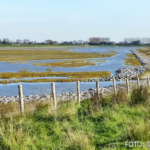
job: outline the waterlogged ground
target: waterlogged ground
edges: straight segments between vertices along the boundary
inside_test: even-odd
[[[85,72],[90,71],[88,72],[95,71],[110,71],[112,75],[115,74],[115,71],[120,68],[125,67],[124,63],[124,59],[127,57],[124,55],[132,53],[128,50],[135,49],[139,48],[137,47],[73,47],[68,48],[68,49],[74,51],[72,52],[85,53],[91,53],[95,52],[104,53],[112,53],[116,52],[117,54],[117,55],[110,57],[103,58],[89,59],[85,59],[88,60],[93,61],[93,62],[97,60],[107,60],[106,62],[102,62],[100,65],[98,64],[90,66],[76,67],[53,67],[39,66],[35,66],[34,63],[40,64],[41,63],[48,63],[53,62],[64,61],[67,59],[57,60],[40,60],[28,61],[4,62],[0,62],[0,72],[10,72],[27,71],[40,72],[47,71],[47,69],[52,69],[54,73],[55,72]],[[36,48],[23,48],[32,50]],[[45,49],[48,50],[52,48],[43,48],[45,51]],[[67,48],[57,48],[60,49],[65,49]]]
[[[126,67],[131,65],[124,66],[124,59],[128,57],[124,56],[127,54],[131,54],[130,50],[133,49],[138,49],[138,47],[70,47],[66,49],[73,51],[73,52],[84,53],[91,53],[95,52],[104,53],[117,53],[117,55],[111,57],[105,58],[88,59],[86,60],[91,60],[91,62],[97,60],[107,60],[106,62],[102,62],[102,64],[100,65],[89,66],[79,67],[53,67],[39,66],[35,66],[34,63],[47,63],[61,61],[65,61],[65,59],[61,60],[36,60],[30,61],[14,62],[0,62],[0,72],[10,72],[27,71],[40,72],[47,71],[47,69],[52,69],[54,73],[55,72],[81,72],[102,71],[110,71],[112,76],[113,75],[114,75],[116,70],[120,68]],[[16,85],[22,84],[23,86],[24,95],[37,94],[47,94],[51,92],[51,83],[11,83],[13,84],[8,84],[6,85],[0,84],[0,96],[6,95],[4,96],[14,95],[14,96],[18,95],[18,86]],[[57,94],[60,93],[67,92],[76,91],[76,85],[75,81],[70,83],[56,83],[56,88]],[[87,90],[92,87],[95,88],[95,83],[91,82],[83,83],[85,82],[81,83],[81,90]],[[112,85],[112,81],[107,81],[109,82],[100,82],[100,87],[111,85]],[[29,50],[33,50],[38,48],[24,48],[22,49]],[[48,50],[53,49],[55,48],[39,48],[41,49]],[[63,50],[67,48],[65,48],[58,48],[56,49]],[[7,49],[17,49],[15,48],[4,48]],[[29,79],[24,79],[26,80],[31,79],[33,78],[27,78]],[[46,78],[50,78],[48,77],[43,77]],[[119,83],[121,82],[116,82]]]

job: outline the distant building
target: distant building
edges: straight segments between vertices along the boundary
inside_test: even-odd
[[[100,38],[92,37],[94,38],[90,38],[89,41],[91,44],[99,44],[100,42]]]

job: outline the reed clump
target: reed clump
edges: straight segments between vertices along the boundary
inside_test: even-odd
[[[116,54],[107,54],[92,52],[94,53],[80,53],[74,52],[67,50],[25,50],[19,49],[21,50],[0,50],[0,60],[3,61],[16,61],[33,60],[41,60],[58,59],[79,59],[92,58],[96,58],[111,57],[115,55]]]
[[[128,59],[124,59],[124,64],[127,65],[137,66],[141,65],[141,64],[135,56],[136,55],[130,54],[126,54],[126,57],[128,57]]]

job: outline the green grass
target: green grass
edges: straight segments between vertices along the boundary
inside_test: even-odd
[[[0,78],[4,79],[19,78],[27,78],[42,77],[62,77],[77,78],[94,78],[107,77],[111,75],[112,74],[108,71],[92,72],[49,72],[51,71],[47,72],[34,72],[22,71],[20,72],[14,73],[12,72],[0,73]]]
[[[128,59],[124,59],[124,64],[127,65],[137,66],[141,65],[141,64],[135,56],[136,55],[130,54],[126,54],[126,57],[128,57]]]
[[[16,61],[33,60],[40,60],[57,59],[79,59],[92,58],[96,58],[111,57],[117,54],[105,54],[93,52],[94,53],[80,53],[74,52],[67,50],[23,50],[19,49],[21,50],[0,50],[0,60],[3,61]]]
[[[112,102],[112,96],[103,98],[102,108],[99,104],[100,100],[96,101],[95,99],[87,100],[82,101],[80,105],[75,101],[63,102],[59,104],[57,110],[54,110],[52,104],[50,103],[44,106],[38,107],[35,112],[30,114],[26,113],[24,115],[20,115],[12,117],[5,117],[1,118],[0,127],[0,145],[1,149],[5,150],[9,149],[22,150],[44,150],[51,149],[55,150],[59,149],[68,150],[113,150],[111,149],[120,150],[118,149],[125,150],[130,148],[125,148],[125,141],[140,141],[144,144],[142,149],[146,149],[145,143],[150,140],[150,129],[149,125],[150,121],[150,114],[149,101],[147,100],[141,103],[133,103],[133,105],[129,105],[131,101],[129,96],[127,96],[128,102],[124,104],[124,99],[121,104],[121,100],[115,102],[117,103]],[[132,148],[137,150],[140,148]],[[132,93],[136,94],[135,92]]]

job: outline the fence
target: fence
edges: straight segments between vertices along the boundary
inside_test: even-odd
[[[25,107],[24,102],[23,91],[23,87],[22,85],[18,85],[19,101],[19,111],[21,114],[24,113]],[[57,109],[57,105],[58,101],[57,99],[56,92],[55,83],[51,83],[51,95],[54,108],[55,109]],[[81,100],[80,84],[80,83],[78,80],[76,85],[77,93],[77,100],[80,104]],[[100,95],[104,94],[101,92],[100,94],[99,81],[96,81],[96,94],[97,98],[100,98]],[[115,93],[117,92],[116,81],[114,77],[113,82],[113,92]],[[126,79],[126,83],[125,85],[128,95],[129,93],[129,89],[130,91],[129,85],[129,81],[130,80]],[[149,77],[148,79],[147,77],[146,84],[147,82],[146,86],[149,87],[150,85]],[[138,77],[137,82],[137,86],[140,87],[140,81]],[[12,106],[8,106],[7,109],[10,109],[8,108]],[[0,109],[2,108],[6,108],[4,107],[0,107]],[[18,105],[14,105],[17,107],[18,107]]]

